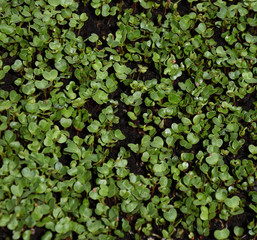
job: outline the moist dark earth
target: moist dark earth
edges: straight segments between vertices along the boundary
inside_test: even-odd
[[[136,131],[126,123],[130,120],[129,119],[126,113],[127,107],[120,100],[120,93],[130,91],[123,83],[119,83],[119,88],[111,95],[112,99],[119,101],[118,111],[116,114],[120,119],[119,124],[115,125],[114,129],[121,129],[126,138],[125,140],[119,141],[115,147],[113,147],[109,155],[110,158],[116,158],[121,146],[126,147],[128,143],[140,143],[142,136],[145,133]],[[80,13],[84,12],[88,15],[88,19],[79,34],[85,39],[89,37],[93,32],[100,36],[106,36],[110,33],[114,34],[118,28],[116,25],[116,17],[109,16],[107,19],[100,16],[96,16],[92,7],[88,3],[85,7],[82,3],[78,10]],[[249,222],[255,217],[247,206],[244,213],[239,215],[233,216],[227,223],[230,232],[233,232],[234,225],[246,229]],[[128,167],[131,173],[140,174],[147,177],[147,170],[145,166],[140,163],[140,159],[133,151],[128,159]],[[10,70],[7,74],[3,81],[1,81],[0,89],[8,91],[15,90],[19,93],[19,87],[14,84],[14,82],[19,76],[14,71]],[[246,110],[254,108],[254,103],[256,92],[253,92],[237,103],[238,106],[242,106]],[[223,224],[215,219],[211,221],[210,228],[210,237],[204,237],[196,235],[195,239],[204,240],[211,240],[216,238],[211,237],[216,229],[221,229]],[[237,158],[242,159],[247,158],[246,148],[253,143],[249,136],[245,135],[245,143],[238,153]],[[186,0],[182,0],[178,5],[178,11],[181,16],[190,12],[190,5]],[[146,80],[155,78],[159,79],[159,74],[157,70],[149,64],[148,69],[152,69],[144,75],[142,80]],[[31,240],[39,239],[48,230],[45,228],[40,228],[36,227],[31,236]],[[5,228],[0,228],[0,240],[12,239],[12,231]],[[222,33],[220,29],[214,28],[215,33],[213,37],[218,44],[219,45],[224,46],[225,42],[221,35]],[[98,115],[102,107],[106,107],[109,104],[105,104],[101,106],[94,103],[94,107],[86,109],[92,114],[93,117]],[[157,18],[158,14],[164,15],[164,8],[161,7],[157,10],[152,12],[152,18],[154,22]],[[123,2],[122,11],[127,8],[133,8],[133,0],[128,0]],[[13,57],[4,59],[4,65],[12,65],[17,57]],[[74,129],[70,133],[72,137],[78,134],[81,137],[85,136],[87,133],[78,132]],[[183,74],[179,79],[175,80],[174,87],[180,81],[188,78],[184,72]],[[160,235],[162,229],[158,226],[153,226],[154,232]],[[130,240],[135,239],[134,234],[127,235],[126,234],[124,240]],[[138,4],[134,12],[140,14],[143,9]],[[246,202],[250,202],[247,195],[243,194],[238,197],[246,199]],[[64,164],[69,162],[64,155],[60,161]],[[141,108],[141,113],[146,112],[146,106],[142,105]],[[250,236],[246,236],[241,240],[251,240]],[[91,206],[95,206],[97,204],[91,199]],[[136,219],[131,219],[131,225],[135,224]],[[115,5],[120,1],[112,1],[111,5]],[[185,231],[183,239],[189,239]],[[171,119],[167,119],[168,126],[172,123]],[[193,150],[197,151],[200,146],[195,146]],[[0,53],[5,52],[5,49],[0,49]],[[227,156],[227,161],[233,157],[231,156]],[[229,4],[238,2],[238,1],[229,2]],[[74,234],[73,239],[77,238],[76,234]],[[148,238],[142,238],[142,240],[146,240]],[[151,239],[159,239],[153,237]],[[102,47],[105,47],[104,42]],[[77,79],[71,79],[75,81]],[[139,118],[138,125],[140,122]]]

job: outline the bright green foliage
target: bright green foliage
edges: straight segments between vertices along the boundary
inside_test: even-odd
[[[214,234],[215,238],[215,239],[220,240],[228,239],[230,232],[228,229],[223,229],[221,230],[215,230]]]
[[[91,239],[110,240],[130,238],[135,239],[255,239],[257,232],[257,196],[256,191],[257,131],[256,114],[257,52],[256,21],[257,5],[256,1],[202,1],[198,0],[166,1],[135,0],[131,1],[93,0],[16,0],[12,1],[1,1],[0,38],[0,225],[3,238],[29,240],[36,236],[43,240],[58,239]],[[42,236],[36,235],[40,228],[44,230]],[[236,227],[233,221],[241,218]]]

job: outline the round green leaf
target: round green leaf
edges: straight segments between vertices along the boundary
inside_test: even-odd
[[[68,217],[64,217],[66,218],[62,218],[60,221],[59,220],[55,226],[55,230],[57,233],[64,234],[70,231],[70,218]]]
[[[225,201],[225,200],[227,197],[227,190],[225,189],[217,189],[215,193],[215,196],[218,201]]]
[[[115,134],[114,132],[116,138],[118,138],[120,140],[124,140],[126,138],[124,134],[122,133],[120,129],[115,130]]]
[[[68,65],[66,60],[64,59],[62,59],[58,61],[55,63],[55,68],[61,72],[65,72],[67,69]]]
[[[191,20],[189,16],[190,15],[185,15],[180,19],[179,23],[180,27],[183,31],[186,31],[190,26],[190,21],[191,23],[190,19]]]
[[[76,183],[75,181],[74,188],[75,192],[80,193],[82,193],[84,190],[84,186],[81,182],[77,181]]]
[[[214,237],[218,240],[223,240],[228,238],[230,234],[230,233],[229,229],[224,229],[220,230],[215,230],[214,235]]]
[[[226,198],[225,201],[224,201],[226,205],[230,208],[234,209],[238,207],[240,202],[240,198],[238,196],[234,196],[231,198]]]
[[[234,230],[234,234],[238,237],[242,236],[244,232],[244,228],[236,226],[235,226],[233,230]]]
[[[89,132],[94,133],[98,132],[98,130],[100,126],[101,125],[99,121],[95,120],[87,127],[87,128]]]
[[[48,2],[51,6],[56,7],[59,5],[60,5],[60,0],[48,0]]]
[[[11,67],[14,71],[20,71],[23,65],[21,60],[20,59],[16,59],[14,63]]]
[[[252,145],[248,145],[250,146],[248,147],[250,152],[253,154],[257,154],[257,147],[251,144]]]
[[[51,231],[47,231],[42,237],[41,240],[51,240],[53,236],[52,232]]]
[[[72,120],[71,119],[63,118],[65,117],[61,118],[60,123],[62,126],[62,127],[66,128],[65,129],[70,127],[72,123]]]
[[[93,33],[92,33],[89,38],[88,38],[90,42],[96,42],[99,38],[97,34]]]
[[[152,147],[157,148],[162,148],[164,144],[164,142],[162,138],[158,136],[156,136],[155,138],[154,136],[153,142],[151,144]]]
[[[31,230],[27,230],[23,232],[22,236],[23,240],[30,240],[31,238],[30,239],[31,235]]]
[[[200,139],[199,138],[199,137],[192,133],[188,133],[187,137],[187,141],[192,144],[193,144],[193,145],[198,143]]]
[[[12,184],[11,189],[12,194],[18,197],[21,197],[23,193],[23,187],[20,185],[16,186],[18,185],[13,185]]]
[[[209,212],[207,207],[205,206],[201,206],[201,212],[200,216],[201,220],[205,221],[209,219],[208,218]]]
[[[210,156],[209,155],[206,159],[206,161],[209,165],[213,165],[218,164],[216,163],[220,160],[220,156],[221,157],[219,153],[211,153]]]
[[[174,222],[176,220],[177,216],[177,212],[175,208],[171,208],[168,212],[164,212],[164,213],[163,215],[166,220],[170,222]]]
[[[32,103],[28,102],[25,106],[26,111],[30,113],[34,113],[38,112],[39,108],[39,104],[37,103]]]
[[[104,185],[101,185],[100,187],[99,194],[104,197],[108,196],[109,190],[108,186]]]
[[[153,171],[158,174],[162,173],[166,173],[164,172],[166,171],[168,167],[167,163],[164,162],[160,164],[155,164],[153,167]]]
[[[49,81],[52,81],[56,79],[58,75],[58,71],[54,69],[50,71],[51,72],[45,71],[44,70],[42,74],[45,79]]]
[[[104,4],[102,7],[102,15],[103,17],[107,17],[109,15],[110,7],[108,4]]]
[[[202,34],[206,31],[206,27],[205,23],[200,23],[196,29],[196,31],[200,34]]]
[[[129,212],[133,212],[136,208],[138,206],[138,202],[133,201],[131,202],[130,203],[126,205],[126,210]]]
[[[23,84],[21,88],[23,93],[27,95],[32,95],[36,90],[34,86],[34,83],[32,82],[28,82],[28,83],[24,85]]]

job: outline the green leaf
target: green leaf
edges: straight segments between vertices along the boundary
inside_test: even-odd
[[[70,231],[70,218],[68,217],[67,217],[60,219],[55,226],[55,230],[57,233],[64,234]]]
[[[179,94],[175,93],[172,93],[168,95],[168,100],[171,104],[175,104],[176,105],[182,100]]]
[[[44,193],[45,193],[45,192],[47,188],[48,187],[44,184],[42,183],[40,183],[36,189],[37,194],[38,193],[42,193],[40,194]]]
[[[248,147],[250,152],[255,155],[256,153],[257,155],[257,147],[251,144],[252,145],[248,145],[250,146]]]
[[[43,90],[44,89],[48,88],[50,86],[49,82],[44,79],[42,80],[36,80],[35,83],[36,88]],[[24,92],[25,94],[29,95],[31,94],[28,94]]]
[[[162,138],[158,136],[156,136],[155,138],[154,136],[153,142],[151,144],[152,147],[157,148],[162,148],[164,144],[164,142]]]
[[[185,124],[187,126],[192,124],[191,120],[188,118],[184,117],[183,116],[181,120],[184,126]]]
[[[104,197],[108,196],[109,190],[108,186],[104,185],[101,185],[100,187],[99,194]]]
[[[257,42],[257,37],[255,36],[250,35],[252,34],[247,33],[245,36],[246,43],[247,41],[249,44],[253,44]]]
[[[99,38],[97,34],[93,33],[92,33],[89,38],[88,38],[90,42],[97,42],[97,41]]]
[[[163,215],[166,220],[170,222],[174,222],[176,220],[177,216],[177,212],[175,208],[171,208],[168,212],[164,212],[164,213]]]
[[[85,232],[85,228],[84,225],[80,224],[76,222],[72,222],[72,230],[76,233],[80,235],[84,232]]]
[[[185,30],[186,32],[187,28],[188,30],[191,24],[191,20],[189,16],[190,15],[185,15],[180,19],[179,23],[180,27],[184,32]]]
[[[14,33],[15,29],[13,26],[9,25],[7,25],[7,24],[3,22],[3,24],[1,21],[1,27],[0,31],[3,33],[7,34],[8,35],[12,35],[10,34]]]
[[[20,59],[16,59],[14,63],[11,67],[13,70],[17,72],[20,71],[23,66],[22,61]]]
[[[31,235],[31,230],[25,230],[22,235],[23,240],[30,240],[31,238],[30,239]]]
[[[101,125],[99,121],[95,120],[87,127],[87,128],[89,132],[93,133],[97,133],[99,129],[99,128]]]
[[[23,193],[23,186],[20,185],[16,186],[18,185],[13,185],[12,184],[11,189],[12,194],[16,196],[17,197],[21,197]]]
[[[38,112],[39,108],[39,104],[37,103],[33,103],[27,102],[25,106],[26,111],[30,113],[34,113]]]
[[[129,145],[128,143],[128,147],[135,153],[137,153],[139,150],[139,145],[138,144],[134,144],[130,143]]]
[[[3,102],[0,102],[0,112],[5,110],[9,109],[12,105],[11,101],[7,100]]]
[[[168,164],[164,162],[160,164],[155,164],[153,167],[153,172],[156,174],[154,175],[161,176],[163,175],[167,172],[168,168]]]
[[[131,202],[126,205],[126,208],[127,212],[131,213],[132,212],[135,210],[138,205],[138,202],[133,201]]]
[[[130,111],[126,114],[128,114],[129,118],[133,121],[137,120],[137,116],[134,114],[135,113]]]
[[[66,118],[70,118],[73,112],[74,112],[74,107],[73,109],[70,105],[68,108],[63,108],[62,111],[62,115]]]
[[[2,70],[0,70],[0,80],[1,80],[5,77],[6,73]]]
[[[234,230],[234,234],[238,237],[242,236],[244,232],[244,228],[236,226],[235,226],[233,230]]]
[[[65,9],[66,8],[70,6],[74,3],[74,0],[60,0],[61,7],[62,5]]]
[[[230,234],[230,233],[229,229],[224,229],[220,230],[215,230],[214,233],[214,237],[218,240],[223,240],[228,238]]]
[[[240,202],[240,198],[238,196],[234,196],[231,198],[226,198],[225,201],[224,201],[226,205],[230,208],[234,209],[238,207]]]
[[[126,138],[124,134],[122,133],[120,129],[116,129],[114,133],[116,138],[118,138],[120,140],[124,140]]]
[[[64,150],[65,151],[69,153],[74,153],[78,155],[79,159],[81,158],[81,150],[78,148],[77,143],[76,145],[73,141],[69,140],[67,141],[68,145]]]
[[[36,207],[35,208],[31,215],[32,219],[36,220],[34,221],[39,221],[43,216],[44,215],[48,214],[49,213],[50,207],[48,205],[44,204],[42,205],[40,205]]]
[[[223,140],[222,139],[212,138],[212,145],[219,147],[221,147],[223,143]]]
[[[107,17],[109,15],[110,7],[108,4],[104,4],[102,7],[102,15],[103,17]]]
[[[96,220],[94,221],[91,220],[87,221],[86,225],[89,231],[90,232],[95,234],[96,233],[102,228],[104,228],[104,227],[101,222],[100,220]]]
[[[207,207],[205,206],[201,206],[201,211],[200,218],[204,221],[208,220],[209,216],[208,218],[209,212],[209,211]]]
[[[19,222],[18,221],[15,216],[16,215],[12,215],[11,219],[7,226],[8,229],[11,230],[15,230],[17,227]]]
[[[72,120],[70,119],[65,118],[61,118],[60,123],[65,129],[70,127],[72,123]]]
[[[48,2],[51,6],[56,7],[59,5],[60,5],[61,1],[62,0],[48,0]]]
[[[107,102],[108,100],[108,94],[101,90],[97,90],[93,96],[93,100],[99,104],[102,104]]]
[[[10,130],[6,130],[4,133],[4,139],[5,139],[7,143],[11,143],[11,142],[15,141],[16,137],[14,133]]]
[[[256,204],[252,204],[252,202],[249,206],[256,214],[257,212],[257,208]]]
[[[76,99],[72,101],[72,107],[77,108],[78,108],[82,107],[85,103],[86,102],[85,99],[80,98],[76,98]]]
[[[24,18],[20,15],[16,14],[12,14],[11,17],[10,23],[19,23],[24,21]]]
[[[51,231],[47,231],[42,237],[41,240],[51,240],[53,236],[52,232]]]
[[[7,226],[7,225],[10,220],[11,216],[9,215],[7,215],[3,214],[2,216],[1,214],[0,223],[0,227],[4,227]]]
[[[27,95],[32,95],[36,90],[34,86],[34,83],[33,82],[29,82],[26,84],[21,86],[22,92],[26,94]]]
[[[227,197],[227,190],[225,189],[217,189],[215,193],[215,196],[218,201],[220,201],[224,202]]]
[[[88,20],[88,17],[86,13],[82,13],[80,16],[80,20],[84,22]]]
[[[53,40],[55,41],[49,43],[50,50],[51,49],[55,51],[58,51],[61,47],[61,43],[57,40]]]
[[[85,185],[80,182],[81,181],[76,181],[73,187],[74,187],[75,192],[80,193],[82,193],[85,189]]]
[[[45,71],[44,70],[42,74],[45,79],[49,81],[53,81],[56,80],[56,79],[58,75],[58,71],[54,69],[53,70],[49,71],[51,72]]]
[[[122,231],[123,229],[126,233],[127,232],[131,230],[131,227],[129,221],[123,218],[122,221]]]
[[[134,41],[138,40],[141,36],[141,34],[140,30],[136,29],[137,30],[133,30],[129,32],[128,31],[127,37],[130,41]]]
[[[218,153],[211,153],[210,156],[209,155],[206,159],[206,162],[210,165],[216,165],[219,160],[221,159],[221,155]]]
[[[225,57],[226,56],[226,52],[222,46],[218,46],[216,49],[216,51],[217,55],[221,57]]]
[[[195,29],[199,34],[203,34],[206,30],[206,26],[205,23],[200,23],[196,29]]]
[[[39,109],[43,111],[44,112],[50,110],[52,106],[52,103],[50,99],[46,99],[48,100],[42,101],[40,100],[38,103]]]
[[[55,64],[55,68],[61,72],[65,72],[67,70],[68,66],[68,64],[66,60],[64,59],[60,59],[62,60],[58,60]],[[56,76],[57,78],[57,75]]]
[[[158,53],[154,52],[153,53],[153,61],[157,63],[159,63],[160,57],[160,55]]]
[[[102,67],[103,66],[101,61],[98,59],[96,59],[94,64],[92,64],[93,69],[97,71],[99,71]]]
[[[192,144],[193,144],[193,145],[198,143],[200,139],[199,138],[199,137],[192,133],[188,133],[187,137],[187,141]]]
[[[226,129],[228,132],[238,132],[239,128],[239,127],[238,123],[228,123]]]

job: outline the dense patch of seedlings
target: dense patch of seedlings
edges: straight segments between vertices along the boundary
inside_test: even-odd
[[[99,239],[103,240],[126,239],[144,240],[149,239],[256,239],[257,233],[257,175],[256,170],[257,150],[256,99],[257,5],[256,1],[206,1],[190,0],[168,1],[133,0],[129,1],[99,0],[17,0],[0,2],[0,41],[0,239]]]

